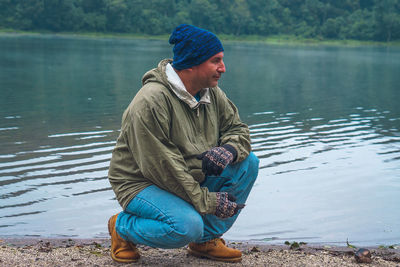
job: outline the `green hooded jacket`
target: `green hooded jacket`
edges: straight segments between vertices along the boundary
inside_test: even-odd
[[[166,72],[167,64],[172,61],[167,59],[160,62],[158,67],[147,72],[142,79],[143,86],[139,91],[123,114],[121,131],[112,154],[108,176],[112,187],[121,206],[124,210],[129,202],[142,190],[151,185],[155,185],[180,197],[193,205],[200,214],[214,214],[216,207],[216,192],[209,192],[207,188],[199,185],[206,178],[202,171],[202,162],[195,157],[213,147],[229,144],[236,148],[238,155],[234,163],[244,160],[251,150],[248,126],[240,121],[237,109],[220,88],[205,88],[200,93],[201,98],[199,102],[186,91],[179,90],[169,82]]]

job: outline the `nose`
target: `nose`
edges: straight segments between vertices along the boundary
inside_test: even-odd
[[[226,72],[226,68],[224,63],[223,60],[221,60],[219,65],[217,69],[218,72],[220,73],[224,73]]]

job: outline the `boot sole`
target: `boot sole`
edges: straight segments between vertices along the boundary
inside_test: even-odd
[[[211,255],[204,253],[199,252],[192,250],[189,247],[187,252],[193,256],[201,258],[206,258],[218,261],[229,262],[240,262],[242,259],[242,257],[231,258],[227,258],[215,257]]]
[[[120,263],[132,263],[137,262],[139,258],[137,259],[125,259],[117,258],[110,250],[110,254],[113,260]],[[108,222],[108,229],[110,236],[112,236],[111,233],[111,229],[112,229],[110,224],[111,222],[111,218]]]

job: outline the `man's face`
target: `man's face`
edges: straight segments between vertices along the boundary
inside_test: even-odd
[[[223,73],[226,71],[224,62],[223,61],[224,54],[225,53],[221,52],[216,54],[201,64],[196,66],[192,67],[195,81],[201,88],[207,88],[214,87],[218,85],[218,81]]]

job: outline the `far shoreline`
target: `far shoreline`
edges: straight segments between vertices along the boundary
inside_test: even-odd
[[[366,41],[346,39],[345,40],[313,38],[305,38],[292,35],[284,35],[262,36],[254,35],[238,36],[222,34],[218,34],[218,36],[224,43],[238,43],[261,44],[272,45],[295,46],[335,46],[352,47],[367,46],[390,47],[400,47],[400,40],[389,42]],[[38,31],[25,31],[10,29],[4,29],[0,28],[0,36],[53,36],[78,38],[103,39],[126,39],[149,40],[160,40],[168,42],[169,35],[152,35],[129,33],[121,33],[81,32],[60,32]]]

